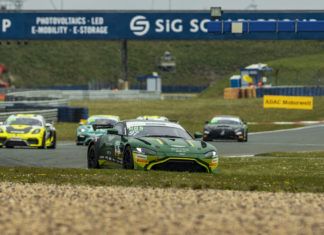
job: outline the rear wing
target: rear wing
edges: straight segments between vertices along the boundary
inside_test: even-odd
[[[180,120],[171,120],[173,119],[169,120],[169,122],[176,123],[176,124],[180,124],[179,121]]]

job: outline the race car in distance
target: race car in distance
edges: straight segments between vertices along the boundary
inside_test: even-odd
[[[9,116],[5,122],[0,125],[0,147],[4,146],[8,148],[19,147],[33,147],[42,149],[47,148],[56,149],[56,131],[53,125],[54,124],[46,123],[44,117],[40,115],[26,114],[18,114]]]
[[[135,119],[140,120],[155,120],[164,121],[168,121],[170,120],[166,117],[162,116],[151,116],[147,115],[145,116],[140,116]]]
[[[210,141],[220,139],[231,139],[236,140],[240,142],[247,142],[248,140],[248,128],[246,124],[238,117],[234,116],[215,116],[211,121],[207,121],[205,127],[204,125],[203,140],[206,141]]]
[[[128,120],[119,122],[112,128],[107,130],[107,134],[103,135],[99,138],[94,140],[89,144],[87,157],[88,163],[88,168],[99,168],[104,165],[109,168],[117,168],[144,170],[158,170],[179,171],[215,173],[218,166],[218,158],[217,149],[212,145],[202,141],[194,140],[186,130],[178,124],[164,121],[148,120]],[[194,138],[201,138],[203,134],[196,132]]]
[[[79,145],[88,145],[91,140],[100,136],[106,133],[108,128],[110,128],[120,120],[118,116],[108,115],[95,115],[90,117],[86,120],[84,124],[80,125],[77,129],[77,137],[76,144]]]

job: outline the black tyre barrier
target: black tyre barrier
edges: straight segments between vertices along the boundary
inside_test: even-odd
[[[88,108],[80,107],[72,107],[64,106],[62,107],[57,107],[58,109],[58,121],[61,122],[78,122],[82,119],[87,119],[89,115],[89,111]]]

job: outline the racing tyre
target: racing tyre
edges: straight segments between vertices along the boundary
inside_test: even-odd
[[[93,143],[89,148],[87,156],[87,160],[88,168],[91,169],[98,169],[100,168],[99,164],[99,160],[95,150],[95,146]]]
[[[244,140],[244,142],[248,142],[248,132],[246,132]]]
[[[41,149],[45,149],[46,147],[46,133],[44,133],[42,140],[42,145],[38,148]]]
[[[132,151],[130,146],[127,146],[124,151],[123,161],[123,165],[124,169],[134,169],[134,163]]]
[[[52,149],[56,149],[56,145],[57,139],[56,132],[54,132],[53,135],[53,142],[51,146],[47,148]]]

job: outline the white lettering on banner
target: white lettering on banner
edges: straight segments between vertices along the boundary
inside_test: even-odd
[[[85,25],[87,24],[87,20],[86,17],[36,17],[36,24],[39,25]]]
[[[134,35],[139,36],[143,36],[148,33],[150,28],[150,24],[148,20],[147,20],[145,16],[138,15],[140,16],[136,16],[131,20],[130,24],[130,28]]]
[[[175,19],[163,19],[159,18],[161,19],[157,19],[151,24],[156,28],[152,29],[157,33],[182,33],[184,30],[185,24],[182,19],[179,18]],[[139,15],[132,18],[130,24],[130,28],[134,35],[138,36],[142,36],[146,35],[149,31],[151,26],[149,21],[145,16]],[[207,27],[207,23],[210,22],[210,19],[191,19],[188,26],[189,28],[189,32],[192,33],[198,33],[202,32],[204,33],[208,33]]]
[[[105,24],[105,19],[102,17],[81,17],[75,16],[77,17],[36,17],[36,25],[31,26],[31,33],[34,35],[65,35],[69,34],[80,35],[107,35],[109,32],[109,26]]]
[[[168,19],[157,19],[155,23],[156,27],[155,31],[159,33],[165,32],[169,33],[170,32],[180,33],[183,32],[183,28],[182,21],[181,19],[176,19],[172,20]]]
[[[79,26],[74,26],[73,29],[73,33],[76,34],[108,34],[108,26],[83,26],[77,27]]]
[[[7,19],[3,19],[2,22],[2,31],[3,33],[7,32],[7,31],[12,25],[11,20]]]
[[[92,17],[91,20],[91,24],[94,25],[104,25],[104,18],[102,17]]]
[[[200,21],[197,19],[192,19],[190,22],[190,32],[195,33],[199,32],[200,31],[205,32],[203,33],[208,33],[207,27],[206,27],[208,22],[212,21],[208,19],[204,19]]]
[[[67,34],[68,32],[68,27],[64,26],[57,26],[59,27],[53,26],[32,26],[31,32],[33,33],[31,34]]]

